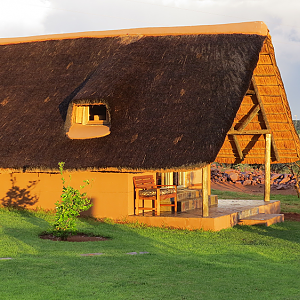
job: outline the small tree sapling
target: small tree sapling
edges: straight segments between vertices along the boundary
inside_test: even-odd
[[[56,216],[55,221],[53,225],[53,234],[56,236],[61,237],[61,239],[66,240],[69,235],[74,235],[77,231],[76,223],[76,219],[80,214],[80,213],[89,209],[93,205],[90,203],[90,199],[86,198],[86,193],[79,192],[88,185],[90,184],[89,180],[84,180],[84,185],[80,186],[80,190],[74,188],[69,185],[65,186],[65,179],[63,175],[64,162],[59,162],[59,168],[63,185],[63,191],[62,189],[61,199],[55,203],[56,207]]]

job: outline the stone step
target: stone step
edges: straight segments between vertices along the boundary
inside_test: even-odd
[[[248,218],[249,217],[254,216],[259,214],[259,207],[252,207],[254,208],[245,209],[242,211],[238,212],[238,218],[239,220]]]
[[[218,204],[218,196],[216,195],[209,195],[209,206],[217,206]]]
[[[282,214],[268,214],[260,213],[258,214],[246,217],[239,219],[238,224],[241,225],[262,225],[269,226],[276,223],[283,222],[284,222],[284,215]]]
[[[178,212],[182,212],[190,210],[202,208],[202,198],[200,197],[189,198],[192,195],[188,195],[189,197],[184,199],[181,199],[177,201],[177,210]],[[218,198],[217,195],[210,195],[209,198],[209,207],[213,206],[217,206],[218,202]],[[171,211],[172,209],[172,207],[166,206],[161,206],[161,211]],[[165,200],[161,201],[162,204],[166,204],[170,202],[169,198]]]
[[[199,190],[186,189],[180,190],[180,188],[177,192],[177,201],[185,200],[188,199],[192,199],[201,197],[201,191]]]
[[[192,199],[185,199],[177,202],[177,211],[180,212],[181,212],[194,209],[201,208],[202,208],[202,198],[196,198]]]

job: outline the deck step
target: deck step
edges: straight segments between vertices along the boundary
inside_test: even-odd
[[[179,212],[183,212],[195,209],[201,209],[202,207],[202,198],[200,197],[189,198],[194,194],[190,194],[187,198],[179,199],[177,202],[177,211]],[[218,205],[218,196],[216,195],[209,195],[209,207],[216,206]],[[171,207],[167,207],[161,206],[161,211],[171,211],[174,209]],[[170,202],[169,198],[160,202],[163,204],[168,203],[171,203]]]
[[[200,190],[184,189],[179,189],[177,193],[177,200],[179,201],[188,199],[192,199],[201,197],[201,192]]]
[[[202,206],[202,198],[195,198],[191,199],[185,199],[177,202],[177,208],[178,212],[182,212],[194,209],[201,208]]]
[[[268,214],[260,213],[258,214],[246,217],[239,219],[238,225],[262,225],[269,226],[276,223],[283,222],[284,220],[284,215],[282,214]]]

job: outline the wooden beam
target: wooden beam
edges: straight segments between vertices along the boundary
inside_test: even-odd
[[[269,115],[283,115],[285,113],[269,113]],[[283,123],[287,123],[287,124],[289,123],[285,122]],[[276,123],[278,123],[277,121]],[[273,103],[273,105],[274,105],[274,104]]]
[[[233,140],[235,144],[236,148],[238,152],[239,157],[242,161],[244,157],[242,151],[238,140],[236,136],[234,134],[233,136]]]
[[[208,217],[209,215],[208,195],[208,169],[206,165],[202,170],[202,207],[202,213],[203,217]]]
[[[261,94],[261,96],[266,97],[281,97],[281,96],[277,94],[278,95],[268,94]]]
[[[265,139],[265,177],[264,196],[264,201],[270,201],[270,170],[271,152],[271,134],[266,134]]]
[[[271,129],[270,128],[269,124],[266,113],[264,109],[261,97],[259,93],[257,85],[255,80],[253,76],[252,78],[252,82],[256,95],[260,108],[264,121],[266,125],[267,129]]]
[[[236,130],[241,131],[243,131],[245,128],[252,120],[257,114],[260,110],[260,105],[256,105],[253,110],[243,122],[239,128]]]
[[[271,133],[271,131],[267,129],[263,129],[259,130],[252,130],[242,131],[236,130],[232,130],[228,132],[228,135],[247,135],[266,134]]]
[[[273,77],[277,75],[274,74],[256,74],[252,76],[256,77]]]
[[[255,91],[254,90],[250,90],[248,89],[246,93],[246,95],[255,95]]]
[[[268,130],[271,130],[267,117],[266,113],[264,109],[263,103],[260,95],[258,89],[256,82],[254,77],[252,77],[252,82],[254,89],[256,93],[256,95],[260,108],[264,121]],[[272,146],[275,156],[276,160],[279,161],[280,159],[277,147],[275,143],[275,141],[273,136],[272,134],[271,141]]]
[[[268,87],[271,86],[273,87],[274,86],[278,87],[278,84],[267,84]],[[262,87],[267,85],[262,84],[258,84],[260,85],[256,85]]]

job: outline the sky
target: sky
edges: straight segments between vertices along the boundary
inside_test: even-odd
[[[268,27],[274,44],[276,59],[282,76],[292,113],[293,119],[300,119],[300,102],[298,88],[300,76],[300,0],[181,0],[0,0],[1,7],[0,14],[0,38],[31,36],[49,34],[134,28],[153,27],[206,25],[256,21],[264,21]]]

